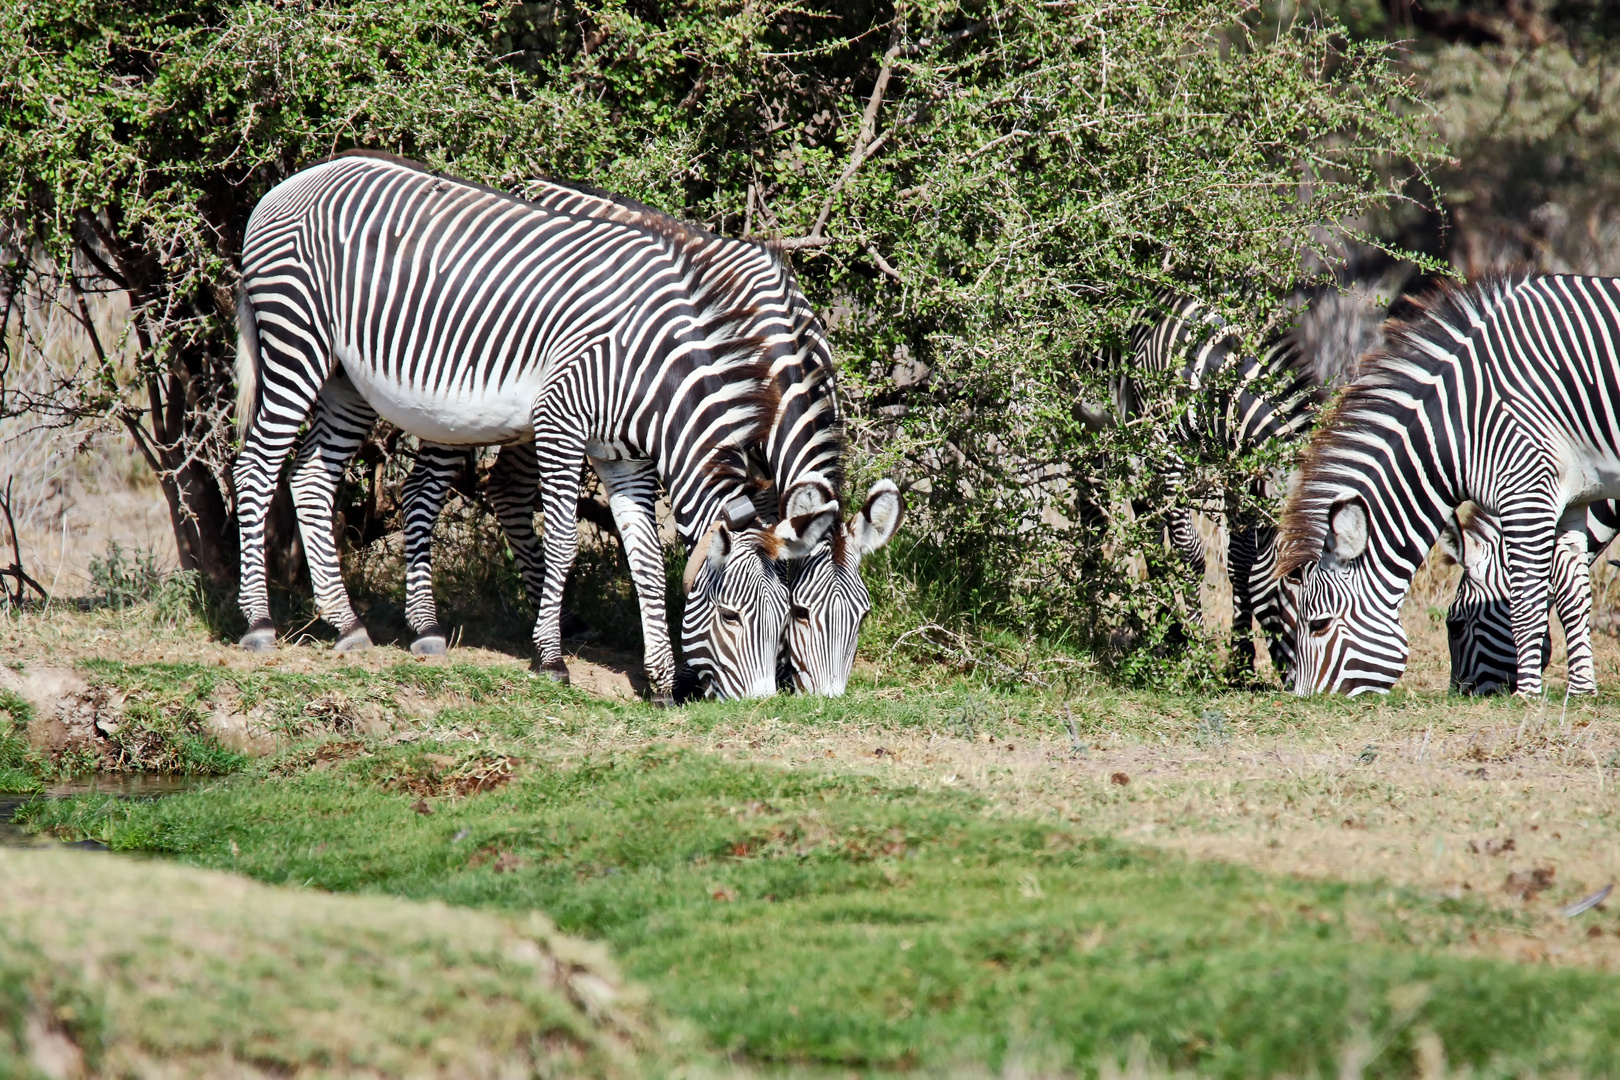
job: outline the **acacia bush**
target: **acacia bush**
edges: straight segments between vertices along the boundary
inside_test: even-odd
[[[7,392],[3,410],[59,424],[114,419],[128,428],[169,493],[182,560],[224,591],[234,579],[229,413],[236,261],[247,216],[262,193],[298,168],[348,147],[380,147],[510,191],[543,174],[585,181],[782,252],[827,320],[840,361],[854,482],[889,473],[910,488],[907,535],[884,565],[899,573],[915,614],[960,628],[1006,626],[1095,648],[1125,628],[1161,626],[1173,592],[1142,574],[1142,556],[1157,566],[1163,477],[1182,400],[1164,384],[1132,422],[1089,431],[1074,405],[1109,400],[1105,349],[1120,342],[1133,310],[1159,285],[1201,298],[1255,345],[1286,322],[1288,294],[1334,260],[1347,226],[1397,199],[1436,152],[1425,107],[1377,43],[1355,43],[1328,20],[1291,22],[1206,0],[1120,0],[766,4],[728,0],[664,3],[242,2],[66,0],[50,6],[0,3],[0,218],[4,232],[7,361],[36,352],[40,311],[83,312],[86,294],[116,292],[130,311],[123,340],[96,340],[53,371],[49,392]],[[1190,493],[1213,499],[1281,460],[1272,451],[1197,456]]]

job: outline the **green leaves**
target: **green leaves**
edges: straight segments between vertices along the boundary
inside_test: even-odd
[[[1277,325],[1308,250],[1332,256],[1336,228],[1379,207],[1433,156],[1424,106],[1375,45],[1348,44],[1332,24],[1277,24],[1212,0],[1094,1],[1056,5],[1027,0],[831,3],[765,8],[735,0],[470,5],[444,0],[307,3],[79,0],[0,8],[0,215],[39,273],[112,274],[135,310],[140,352],[116,394],[74,385],[80,412],[100,416],[148,402],[141,382],[188,356],[182,396],[192,421],[153,440],[197,451],[218,476],[225,473],[235,266],[248,215],[263,192],[297,169],[348,147],[383,148],[504,189],[548,173],[617,191],[718,231],[779,244],[831,328],[840,360],[856,480],[887,472],[914,484],[912,530],[953,573],[948,615],[989,615],[1040,630],[1107,623],[1096,599],[1137,592],[1113,535],[1075,524],[1076,477],[1101,477],[1114,502],[1152,496],[1153,454],[1174,407],[1127,432],[1098,437],[1070,419],[1076,398],[1107,398],[1098,348],[1121,337],[1130,311],[1157,284],[1199,296],[1254,342]]]

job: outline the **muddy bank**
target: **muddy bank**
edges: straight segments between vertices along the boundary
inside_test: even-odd
[[[285,748],[293,741],[326,734],[384,738],[470,700],[468,692],[435,677],[435,665],[403,662],[385,649],[359,663],[306,649],[290,649],[263,658],[222,652],[211,664],[166,661],[161,667],[138,667],[93,660],[77,665],[30,663],[0,667],[0,727],[21,735],[57,776],[97,772],[220,772],[232,768],[228,759],[211,760],[211,755],[263,756]],[[569,657],[572,686],[606,700],[637,701],[644,684],[622,656]],[[503,656],[500,662],[479,664],[482,682],[474,698],[498,700],[535,676]],[[422,677],[401,677],[401,667]]]

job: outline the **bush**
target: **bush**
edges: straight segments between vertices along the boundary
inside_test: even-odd
[[[181,563],[227,585],[234,556],[226,515],[234,266],[245,219],[259,196],[294,170],[347,146],[385,148],[483,182],[515,189],[538,174],[577,178],[781,250],[826,318],[841,362],[853,491],[883,472],[910,486],[910,535],[897,559],[937,617],[958,626],[996,625],[1088,647],[1159,639],[1178,602],[1171,582],[1142,580],[1142,557],[1157,565],[1165,464],[1181,403],[1163,387],[1137,422],[1099,435],[1085,429],[1072,406],[1109,397],[1101,350],[1120,342],[1136,306],[1161,285],[1201,299],[1255,344],[1286,321],[1285,298],[1312,265],[1332,262],[1346,223],[1395,200],[1433,154],[1423,106],[1377,45],[1351,43],[1331,21],[1280,21],[1212,0],[1038,2],[1031,0],[803,5],[765,10],[740,0],[472,5],[433,0],[292,4],[87,1],[70,5],[11,5],[0,11],[0,218],[8,227],[10,291],[71,305],[85,283],[126,292],[134,315],[123,352],[104,344],[51,401],[9,398],[7,408],[122,419],[182,504]],[[1195,461],[1194,495],[1234,489],[1277,459],[1272,453]]]

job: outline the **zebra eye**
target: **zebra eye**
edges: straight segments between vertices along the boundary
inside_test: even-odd
[[[1309,620],[1309,626],[1310,632],[1314,635],[1321,635],[1326,633],[1331,625],[1332,621],[1332,617],[1321,617]]]
[[[792,617],[796,620],[802,622],[808,622],[810,619],[810,613],[807,607],[797,604],[792,606],[791,611]]]
[[[719,607],[718,610],[722,620],[729,624],[736,626],[741,624],[742,620],[740,613],[736,609],[725,607]]]

